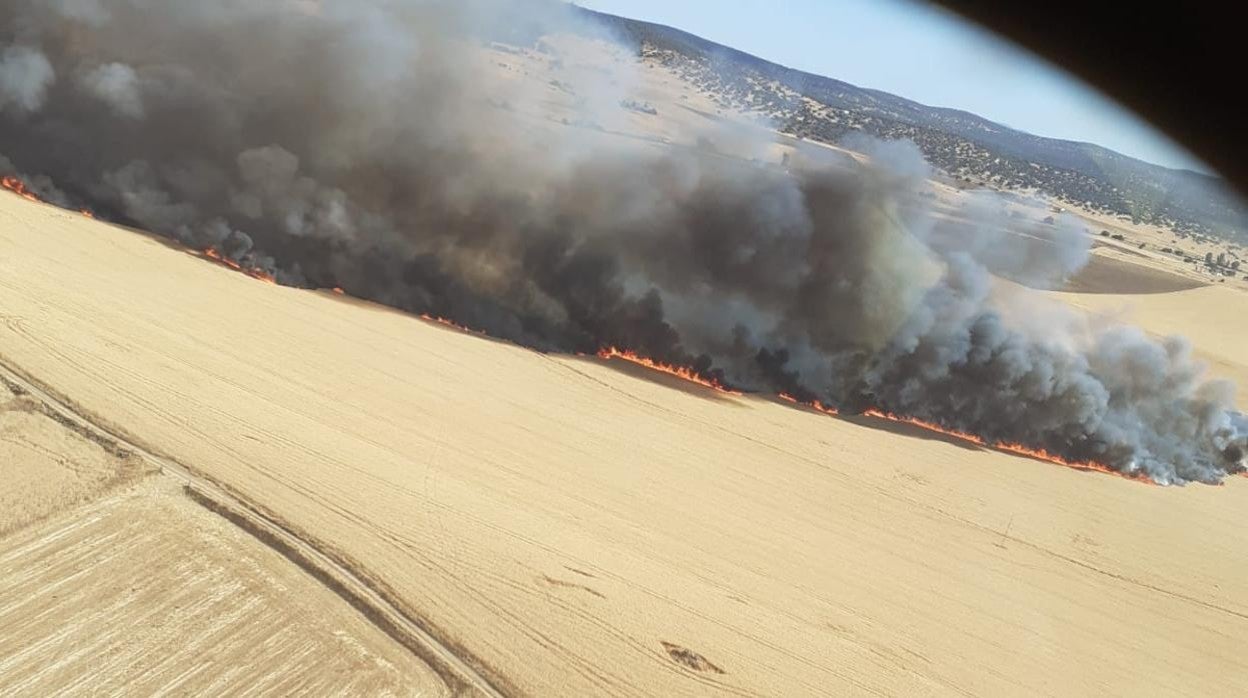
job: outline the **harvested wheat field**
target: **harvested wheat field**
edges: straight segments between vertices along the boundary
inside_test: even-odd
[[[48,400],[121,439],[122,461],[85,436],[56,436],[31,408],[4,413],[4,474],[25,501],[31,468],[69,484],[0,537],[0,690],[20,694],[158,687],[202,692],[422,694],[453,690],[509,695],[1238,695],[1248,679],[1241,648],[1248,637],[1248,536],[1240,522],[1248,500],[1248,479],[1234,477],[1223,487],[1164,488],[991,451],[904,425],[865,419],[836,419],[761,397],[724,395],[615,361],[539,354],[338,295],[268,285],[142,235],[7,195],[0,198],[0,363]],[[1141,319],[1158,331],[1190,331],[1199,349],[1242,370],[1244,359],[1203,329],[1205,300],[1242,315],[1248,296],[1199,289],[1138,298]],[[236,513],[225,518],[212,511],[222,497]],[[181,493],[184,480],[203,490],[193,499]]]
[[[448,683],[410,651],[373,624],[365,608],[355,608],[331,588],[236,524],[239,515],[159,473],[159,461],[115,440],[0,367],[0,535],[0,696],[57,695],[258,694],[449,695]]]
[[[90,694],[94,695],[225,694],[286,695],[447,695],[439,677],[336,596],[287,560],[158,480],[133,491],[111,496],[0,540],[0,673],[0,695]]]
[[[1119,257],[1094,252],[1089,258],[1088,264],[1066,284],[1065,290],[1073,293],[1086,294],[1129,294],[1133,295],[1176,292],[1202,287],[1204,283],[1166,270],[1131,262]]]
[[[0,461],[4,466],[4,487],[0,491],[0,536],[91,499],[114,487],[133,481],[142,476],[145,466],[140,459],[92,440],[68,428],[43,409],[42,403],[24,394],[20,387],[0,382]]]

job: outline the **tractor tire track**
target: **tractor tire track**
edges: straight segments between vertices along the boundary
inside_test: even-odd
[[[487,669],[461,649],[451,647],[423,623],[413,618],[362,578],[350,567],[295,533],[278,520],[185,465],[151,451],[87,418],[72,407],[69,400],[61,398],[35,380],[10,366],[0,363],[0,382],[43,403],[50,416],[111,451],[139,455],[160,468],[163,473],[181,482],[189,498],[209,510],[221,516],[291,561],[346,601],[377,627],[430,665],[456,695],[504,698],[515,691],[499,689],[505,682],[498,677],[486,677]]]

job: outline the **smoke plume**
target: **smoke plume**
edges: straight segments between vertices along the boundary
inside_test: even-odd
[[[860,142],[867,164],[779,163],[761,129],[711,129],[685,146],[630,139],[611,133],[626,116],[638,63],[581,13],[560,2],[508,0],[257,0],[163,3],[134,0],[11,0],[0,26],[0,168],[44,185],[63,202],[217,251],[293,286],[334,287],[410,311],[438,315],[541,350],[588,352],[618,346],[746,388],[787,393],[847,410],[878,409],[1167,483],[1214,482],[1243,467],[1247,427],[1234,410],[1230,385],[1206,382],[1183,340],[1156,341],[1131,328],[1097,329],[1019,289],[1058,284],[1087,260],[1087,237],[1067,220],[1006,235],[1002,203],[985,194],[953,221],[939,212],[928,191],[930,171],[913,145]],[[560,37],[578,50],[602,52],[601,68],[572,72],[556,54]],[[538,80],[499,65],[498,54],[521,50],[554,71]],[[557,113],[547,104],[554,93],[575,94],[573,112]]]

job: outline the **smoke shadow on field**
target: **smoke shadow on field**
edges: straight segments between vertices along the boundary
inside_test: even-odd
[[[841,420],[858,426],[899,436],[939,442],[959,447],[965,450],[975,452],[993,449],[950,434],[946,434],[913,424],[865,415],[837,415]],[[790,407],[802,407],[786,404]]]
[[[570,362],[588,365],[603,366],[629,377],[651,383],[708,401],[740,408],[745,406],[742,400],[744,395],[728,393],[685,380],[679,377],[620,359],[606,360],[594,356],[560,355]]]
[[[489,335],[482,331],[445,322],[429,316],[425,316],[354,295],[347,289],[342,293],[338,293],[328,288],[305,288],[308,292],[317,293],[332,301],[345,304],[360,310],[393,316],[425,326],[475,338],[492,344],[541,353],[537,350],[520,345],[508,340]]]
[[[866,415],[838,415],[837,418],[856,425],[888,433],[893,435],[946,443],[973,452],[989,452],[1042,464],[1052,467],[1060,467],[1088,474],[1099,475],[1116,475],[1125,479],[1151,485],[1151,481],[1130,477],[1104,469],[1086,466],[1073,463],[1061,463],[1038,456],[1019,451],[998,449],[988,445],[978,444],[956,436],[925,428],[918,425]],[[803,407],[789,403],[781,403],[788,407]]]

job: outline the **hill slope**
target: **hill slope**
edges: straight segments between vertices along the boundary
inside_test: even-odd
[[[916,142],[930,162],[952,176],[1010,189],[1037,189],[1068,203],[1142,222],[1166,226],[1187,234],[1213,235],[1248,243],[1248,208],[1221,179],[1193,172],[1156,166],[1096,145],[1042,137],[1012,129],[964,111],[926,106],[885,92],[862,88],[834,79],[787,68],[669,27],[585,10],[591,19],[608,27],[636,47],[641,55],[672,68],[716,98],[722,107],[748,111],[771,120],[785,132],[820,142],[837,143],[855,131],[888,139],[908,139]]]
[[[1236,477],[1224,487],[1160,488],[974,448],[900,426],[824,416],[759,398],[724,396],[596,360],[544,355],[457,331],[351,298],[265,284],[149,238],[11,196],[0,198],[0,360],[69,397],[83,412],[214,481],[342,561],[512,695],[1237,695],[1248,677],[1239,649],[1248,637],[1248,533],[1241,524],[1248,480]],[[1188,292],[1194,304],[1243,304],[1242,294],[1211,287]]]

